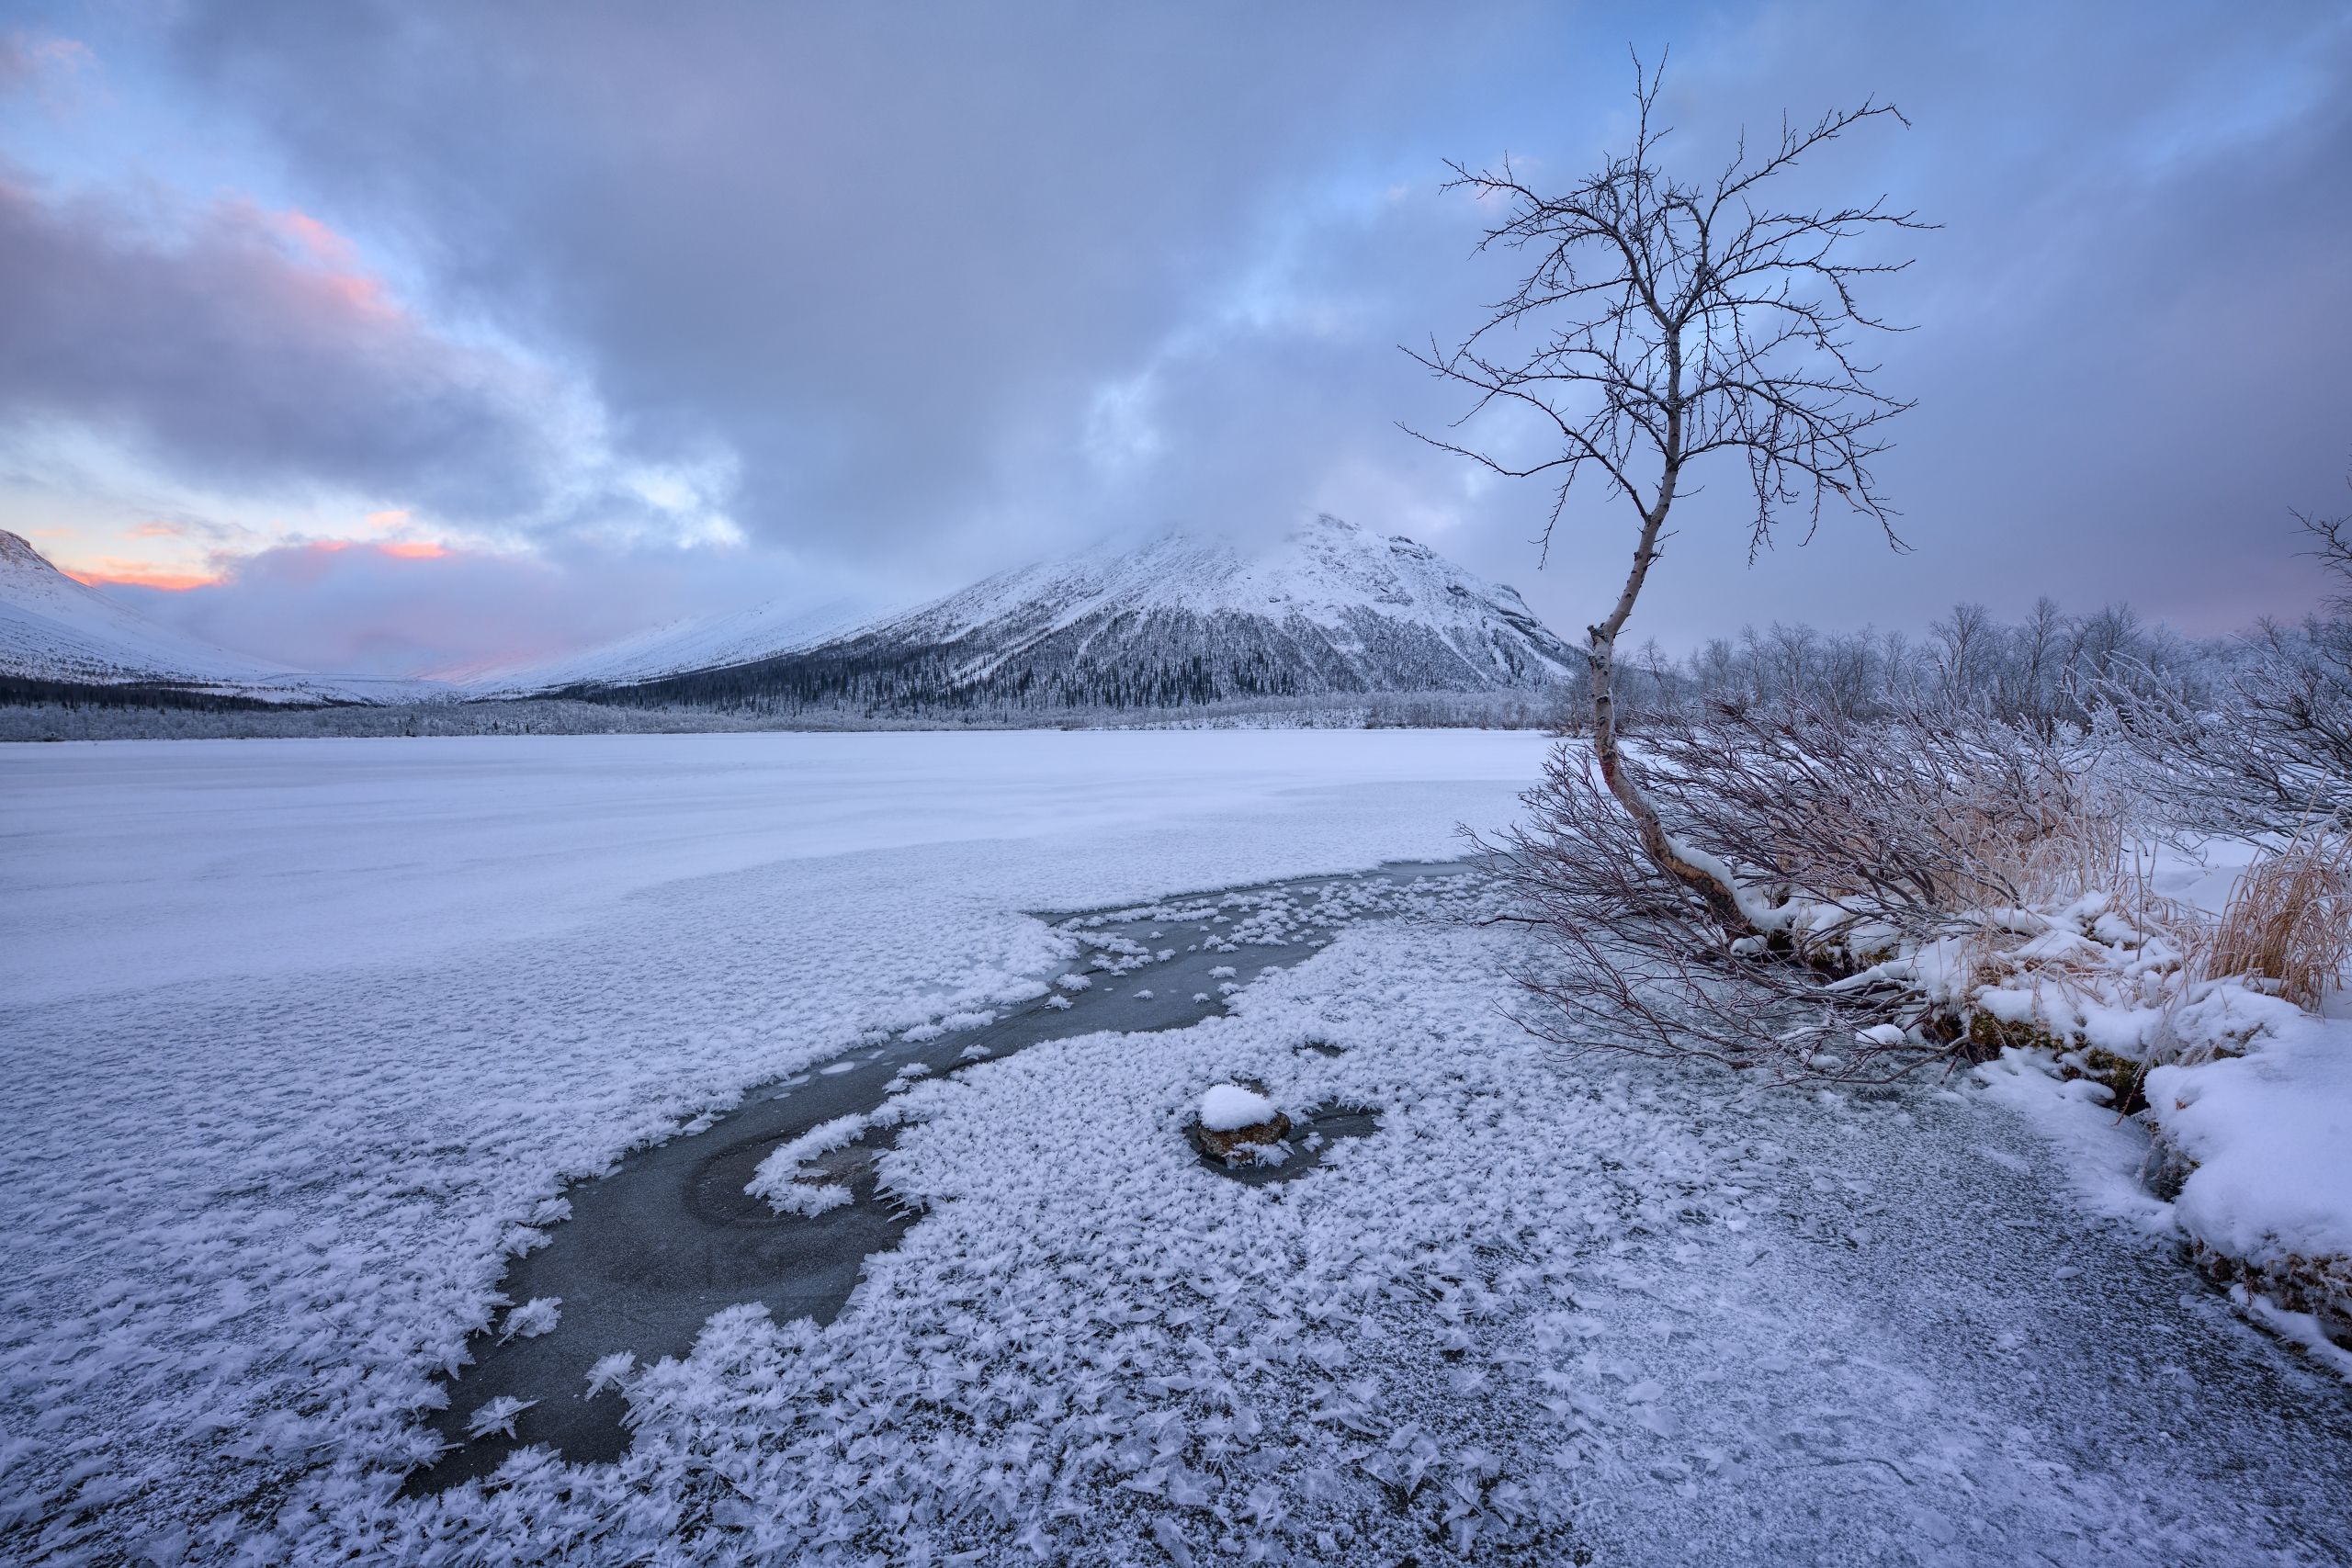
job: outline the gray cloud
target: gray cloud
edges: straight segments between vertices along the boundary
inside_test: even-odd
[[[300,219],[228,201],[171,217],[178,232],[159,231],[154,215],[95,199],[49,200],[23,185],[0,180],[0,411],[18,421],[64,420],[101,429],[192,479],[218,486],[341,485],[371,494],[398,493],[458,521],[504,522],[547,502],[559,453],[543,412],[553,400],[547,378],[502,355],[450,343],[381,295],[366,275],[338,265],[334,238]]]
[[[168,591],[116,583],[102,589],[148,616],[224,647],[309,670],[407,677],[564,651],[618,638],[645,626],[738,606],[716,576],[679,553],[630,555],[559,547],[544,554],[523,555],[456,549],[441,553],[406,552],[396,543],[333,540],[285,543],[220,558],[226,575],[207,586]],[[739,560],[733,592],[745,590]]]
[[[1365,130],[1420,96],[1430,71],[1457,78],[1506,37],[1500,19],[1467,26],[1404,9],[1353,19],[1302,8],[1117,8],[1060,5],[890,13],[751,7],[514,7],[432,19],[388,9],[365,28],[300,6],[199,12],[187,49],[228,99],[266,116],[325,191],[398,211],[430,240],[449,291],[575,348],[631,441],[649,452],[716,439],[742,462],[738,515],[770,538],[843,534],[890,546],[1012,514],[1034,520],[1089,493],[1083,486],[1086,413],[1104,383],[1131,372],[1244,272],[1252,248],[1309,189],[1365,151]]]
[[[1487,485],[1395,430],[1454,412],[1394,345],[1457,332],[1499,277],[1465,259],[1476,214],[1437,191],[1440,158],[1513,154],[1566,179],[1623,131],[1626,43],[1676,50],[1668,92],[1682,155],[1710,166],[1737,130],[1877,93],[1901,101],[1917,129],[1842,147],[1808,175],[1817,191],[1883,190],[1945,225],[1883,302],[1920,329],[1885,345],[1889,384],[1921,400],[1883,468],[1917,551],[1894,558],[1853,528],[1745,567],[1727,494],[1697,499],[1645,619],[1671,642],[1750,620],[1904,623],[1965,595],[2016,609],[2044,591],[2079,605],[2121,597],[2203,630],[2311,602],[2283,509],[2333,499],[2352,439],[2339,383],[2352,342],[2352,209],[2338,194],[2352,146],[2352,48],[2342,17],[2287,8],[2141,7],[2127,29],[2098,6],[1891,7],[1830,2],[1752,8],[978,7],[903,10],[547,4],[487,7],[229,4],[189,8],[173,70],[278,149],[322,216],[402,241],[437,313],[493,322],[591,387],[628,461],[722,466],[732,513],[764,546],[923,589],[1112,527],[1173,522],[1250,529],[1323,505],[1428,538],[1579,626],[1625,547],[1605,510],[1577,511],[1545,573],[1532,573],[1541,491]],[[344,451],[332,430],[281,441],[186,404],[184,358],[116,367],[114,386],[174,388],[145,418],[194,460],[300,461],[488,515],[544,492],[544,437],[507,383],[426,355],[411,434]],[[208,321],[240,293],[230,284],[180,292]]]

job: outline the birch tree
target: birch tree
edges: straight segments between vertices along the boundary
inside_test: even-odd
[[[1861,291],[1909,262],[1855,253],[1865,235],[1932,227],[1879,199],[1861,206],[1802,209],[1775,201],[1785,176],[1826,143],[1883,120],[1906,124],[1894,105],[1871,99],[1803,126],[1788,123],[1760,150],[1741,139],[1719,174],[1690,183],[1666,170],[1659,156],[1669,130],[1656,119],[1661,70],[1645,74],[1635,60],[1636,123],[1631,146],[1564,191],[1542,191],[1508,160],[1487,170],[1453,163],[1446,188],[1471,192],[1497,216],[1477,248],[1524,253],[1531,264],[1521,283],[1457,348],[1407,351],[1434,375],[1469,389],[1471,403],[1445,435],[1411,432],[1506,478],[1546,478],[1555,487],[1541,541],[1546,551],[1579,479],[1596,483],[1634,539],[1629,570],[1608,614],[1588,628],[1593,753],[1609,793],[1630,818],[1651,862],[1705,905],[1730,941],[1755,934],[1756,908],[1729,866],[1675,838],[1622,755],[1615,693],[1619,643],[1662,551],[1676,504],[1707,468],[1743,464],[1753,505],[1747,529],[1750,560],[1787,525],[1812,536],[1827,507],[1857,512],[1899,548],[1893,512],[1871,473],[1887,422],[1911,406],[1875,387],[1876,366],[1857,346],[1869,333],[1894,329],[1864,307]],[[1541,434],[1536,450],[1475,444],[1464,431],[1509,410],[1532,420]]]

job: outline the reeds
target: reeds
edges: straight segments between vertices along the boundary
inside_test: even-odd
[[[2197,965],[2204,977],[2249,979],[2305,1009],[2316,1010],[2352,960],[2352,837],[2328,826],[2319,830],[2301,832],[2284,846],[2259,858],[2242,874]]]

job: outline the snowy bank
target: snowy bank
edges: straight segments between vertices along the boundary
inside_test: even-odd
[[[2209,1275],[2271,1301],[2278,1308],[2309,1321],[2299,1326],[2352,1350],[2352,1023],[2301,1017],[2257,1035],[2244,1055],[2152,1068],[2147,1077],[2148,1111],[2168,1168],[2178,1181],[2177,1222]],[[2342,1364],[2352,1373],[2352,1354]]]

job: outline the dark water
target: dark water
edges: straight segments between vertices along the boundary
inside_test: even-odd
[[[585,1398],[589,1368],[610,1351],[634,1351],[640,1366],[687,1353],[711,1314],[755,1300],[781,1317],[831,1322],[847,1303],[869,1255],[895,1247],[915,1219],[876,1189],[876,1156],[897,1137],[897,1128],[877,1129],[813,1163],[850,1189],[854,1201],[812,1217],[781,1214],[743,1189],[774,1149],[835,1118],[876,1110],[900,1070],[917,1063],[939,1074],[970,1073],[1037,1043],[1109,1030],[1141,1033],[1188,1027],[1224,1010],[1217,966],[1236,970],[1236,984],[1304,960],[1367,900],[1354,896],[1465,873],[1466,863],[1394,866],[1351,877],[1320,877],[1167,900],[1155,919],[1116,919],[1052,917],[1105,950],[1173,951],[1069,997],[1066,1010],[1039,999],[978,1029],[857,1050],[750,1093],[741,1105],[703,1131],[628,1155],[611,1173],[570,1188],[571,1219],[550,1227],[548,1245],[514,1261],[501,1287],[510,1302],[561,1298],[560,1325],[542,1337],[504,1341],[483,1332],[468,1346],[473,1361],[447,1383],[450,1403],[428,1421],[447,1445],[439,1460],[411,1473],[402,1492],[414,1496],[492,1472],[519,1446],[546,1445],[576,1463],[612,1461],[630,1441],[619,1393]],[[1354,1107],[1319,1109],[1293,1136],[1298,1151],[1284,1166],[1213,1169],[1250,1183],[1295,1179],[1315,1168],[1334,1140],[1373,1132],[1376,1115]],[[536,1402],[516,1418],[514,1436],[467,1439],[472,1414],[502,1394]],[[1275,906],[1292,913],[1254,926],[1170,916],[1170,909],[1220,902],[1233,912]]]

